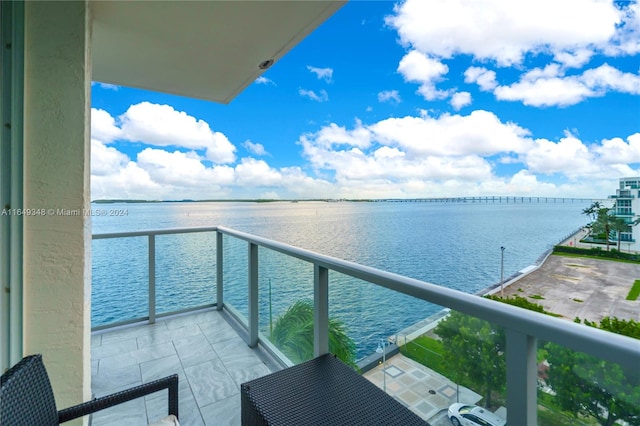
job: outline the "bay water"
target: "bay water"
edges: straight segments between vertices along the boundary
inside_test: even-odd
[[[476,293],[500,281],[501,245],[504,249],[504,274],[505,278],[536,262],[544,252],[588,221],[581,212],[589,203],[567,202],[531,203],[322,202],[189,202],[93,204],[91,208],[119,212],[119,216],[99,215],[92,218],[93,234],[174,228],[223,226],[354,262],[470,293]],[[440,311],[441,307],[330,271],[329,276],[330,316],[342,320],[356,344],[359,358],[374,351],[379,338],[391,335]],[[114,239],[94,240],[92,246],[92,325],[96,326],[147,315],[148,301],[148,250],[146,236]],[[158,314],[215,302],[215,233],[164,235],[156,237],[156,284]],[[302,299],[313,300],[313,265],[261,248],[259,269],[260,327],[267,336],[271,325],[293,302]],[[225,301],[247,316],[247,243],[225,236],[224,281]]]

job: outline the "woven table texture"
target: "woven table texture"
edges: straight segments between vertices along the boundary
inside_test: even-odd
[[[341,426],[375,425],[394,426],[429,425],[425,421],[331,354],[327,354],[306,362],[242,384],[241,389],[241,417],[243,426],[263,425],[282,426],[307,426],[322,425]]]

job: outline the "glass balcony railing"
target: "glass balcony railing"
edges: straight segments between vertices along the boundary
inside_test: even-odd
[[[285,367],[346,346],[347,359],[368,378],[415,411],[426,415],[436,407],[456,402],[487,405],[514,425],[541,424],[589,424],[590,408],[611,416],[640,402],[640,378],[637,373],[640,351],[638,340],[384,271],[320,254],[223,227],[101,234],[94,235],[93,321],[96,329],[144,320],[154,324],[157,317],[213,306],[234,318],[244,332],[240,333],[251,348],[259,344]],[[575,392],[580,388],[594,387],[589,397]]]

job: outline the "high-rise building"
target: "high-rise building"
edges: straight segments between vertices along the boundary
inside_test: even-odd
[[[615,216],[624,219],[628,226],[626,231],[621,232],[617,232],[615,238],[621,242],[621,250],[640,251],[640,225],[633,224],[640,219],[640,177],[627,177],[620,178],[619,189],[616,190],[616,194],[608,197],[616,200],[613,211]]]

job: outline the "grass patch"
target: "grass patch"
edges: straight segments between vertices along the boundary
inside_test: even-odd
[[[531,298],[537,300],[544,300],[545,298],[543,296],[536,294],[534,295],[528,296]]]
[[[518,288],[517,290],[518,292],[522,292],[525,291],[521,288]]]
[[[445,376],[451,375],[451,372],[445,370],[442,363],[443,355],[443,350],[441,341],[424,335],[415,339],[400,347],[400,352],[404,355],[425,366]]]
[[[639,296],[640,298],[640,280],[635,280],[634,284],[633,285],[626,298],[626,300],[630,300],[634,301],[638,299]]]
[[[584,301],[580,299],[576,298],[573,298],[572,300],[579,303],[583,303]]]

